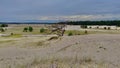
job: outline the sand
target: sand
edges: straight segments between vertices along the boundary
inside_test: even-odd
[[[64,36],[60,39],[57,40],[47,41],[49,43],[44,46],[35,46],[37,45],[33,43],[36,43],[42,40],[46,41],[49,37],[30,37],[14,38],[2,38],[2,40],[15,40],[7,43],[1,43],[0,46],[0,68],[5,68],[9,67],[14,68],[18,68],[15,66],[20,65],[26,65],[30,63],[36,58],[47,59],[52,56],[52,57],[55,56],[58,58],[72,58],[76,56],[76,54],[78,59],[82,59],[86,57],[92,59],[94,62],[99,63],[99,62],[102,63],[108,64],[109,67],[110,68],[120,68],[120,51],[119,53],[120,49],[120,35],[118,34],[89,34],[91,35],[87,35],[71,36]],[[108,67],[104,67],[107,68],[109,68]]]

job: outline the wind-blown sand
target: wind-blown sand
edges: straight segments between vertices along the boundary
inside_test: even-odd
[[[18,64],[19,65],[24,65],[28,66],[24,68],[28,68],[33,66],[31,65],[30,67],[30,65],[35,58],[42,59],[48,59],[52,57],[55,57],[59,59],[63,58],[66,59],[70,58],[71,59],[77,56],[77,60],[78,59],[90,58],[94,63],[103,63],[108,65],[105,67],[98,67],[100,68],[120,68],[120,35],[118,34],[89,34],[91,35],[87,35],[71,36],[65,36],[60,39],[56,40],[54,40],[47,42],[50,44],[45,44],[47,45],[43,46],[34,47],[34,44],[44,39],[44,41],[48,39],[50,37],[41,38],[43,37],[26,37],[18,38],[12,39],[14,38],[9,39],[10,40],[14,40],[7,43],[1,43],[0,46],[1,46],[0,51],[0,68],[5,68],[9,67],[14,68],[19,68]],[[4,40],[8,40],[8,39],[4,38]],[[51,68],[49,67],[43,67],[46,68]],[[37,67],[35,68],[40,68],[41,67]],[[84,67],[82,68],[86,68],[88,67]],[[93,67],[96,68],[98,68],[97,67]],[[64,61],[66,61],[65,59]],[[34,68],[36,67],[32,67]],[[64,66],[63,68],[65,68]],[[90,68],[89,66],[88,68]],[[36,46],[36,44],[35,45]]]

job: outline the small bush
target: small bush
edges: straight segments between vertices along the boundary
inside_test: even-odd
[[[72,36],[73,34],[74,33],[70,32],[69,31],[68,36]]]
[[[89,33],[87,32],[89,31],[85,30],[85,34]]]
[[[96,28],[99,29],[98,25]]]
[[[43,46],[44,45],[44,41],[39,41],[37,44],[37,46]]]
[[[87,29],[87,25],[81,25],[81,28],[85,29],[86,27]]]
[[[28,28],[26,26],[23,30],[23,32],[27,32],[28,30]]]
[[[108,28],[104,27],[105,30]]]
[[[112,28],[108,27],[108,31],[109,30]]]
[[[88,27],[91,29],[93,27]]]
[[[10,34],[13,35],[13,33]]]
[[[93,61],[91,58],[84,58],[82,61],[82,62],[89,63]]]
[[[46,29],[42,28],[40,29],[40,33],[42,33],[46,31],[44,30]]]
[[[5,32],[5,31],[1,26],[0,30],[1,32]]]

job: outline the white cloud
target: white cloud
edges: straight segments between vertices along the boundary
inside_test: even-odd
[[[81,21],[88,20],[113,20],[120,19],[120,14],[106,14],[102,15],[104,14],[100,15],[102,14],[98,14],[96,15],[79,15],[65,16],[47,16],[39,17],[38,20],[67,20],[76,21],[83,20]]]

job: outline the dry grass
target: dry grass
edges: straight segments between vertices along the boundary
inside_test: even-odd
[[[0,44],[5,43],[13,42],[15,40],[3,40],[5,41],[0,41]]]
[[[37,46],[41,46],[45,45],[45,42],[43,41],[39,41],[37,44]]]
[[[20,66],[17,68],[108,68],[108,65],[102,62],[103,63],[95,63],[95,61],[94,61],[90,58],[84,58],[79,60],[78,58],[76,61],[76,57],[74,58],[63,58],[59,59],[61,58],[57,58],[53,57],[55,58],[43,59],[41,59],[35,58],[31,63],[26,65]]]
[[[68,37],[70,36],[65,36],[60,40],[56,42],[58,43],[53,43],[57,40],[51,40],[54,42],[49,46],[45,46],[46,42],[45,40],[47,40],[52,37],[21,37],[17,39],[18,38],[11,38],[18,41],[14,41],[14,44],[10,44],[10,45],[14,45],[18,46],[23,45],[21,46],[36,47],[36,48],[17,48],[18,49],[14,48],[8,49],[7,51],[3,49],[2,51],[0,48],[0,55],[3,56],[5,55],[5,57],[12,58],[14,59],[1,60],[0,63],[3,63],[4,60],[5,62],[9,61],[9,66],[7,67],[16,68],[110,68],[109,66],[111,65],[114,66],[113,63],[120,59],[119,58],[119,57],[115,59],[112,59],[113,58],[117,56],[115,55],[119,56],[119,43],[120,38],[119,35],[110,35],[112,34],[102,35],[103,34],[99,35],[94,34],[92,35],[74,36]],[[23,56],[28,59],[29,58],[31,59],[29,60],[22,59],[22,62],[21,59],[15,59],[12,57],[16,57],[20,58]],[[3,38],[5,37],[1,37],[1,40],[10,40],[10,38]],[[109,63],[110,58],[113,62],[112,61],[110,65]],[[95,61],[98,59],[100,61]],[[37,58],[33,58],[34,57],[39,57]],[[112,41],[114,42],[116,43],[112,43]],[[32,56],[32,59],[31,57],[28,56]],[[9,44],[8,42],[7,46]],[[107,48],[106,49],[106,50],[103,49]],[[104,60],[108,59],[107,60],[107,61]],[[101,62],[104,61],[106,62]],[[0,67],[3,68],[5,67]],[[51,42],[50,40],[49,42]],[[117,47],[118,49],[116,49]],[[2,53],[3,51],[4,53]],[[111,57],[109,57],[110,55]],[[115,68],[117,67],[113,67]],[[24,43],[21,43],[22,42]],[[100,52],[97,52],[98,51]],[[112,56],[111,55],[112,53]],[[24,64],[25,63],[27,64]]]
[[[0,33],[5,34],[9,34],[13,33],[15,35],[20,35],[18,36],[22,35],[20,36],[25,35],[32,35],[45,34],[49,34],[52,32],[48,29],[45,29],[45,31],[46,32],[40,33],[40,29],[44,27],[43,26],[41,27],[37,27],[33,26],[33,32],[23,32],[23,28],[28,26],[21,26],[19,27],[13,27],[9,28],[4,32],[0,32]],[[66,29],[65,34],[67,34],[71,32],[74,34],[72,35],[86,35],[85,30],[89,31],[88,32],[87,34],[97,34],[95,33],[101,34],[99,33],[106,34],[120,34],[120,31],[118,30],[110,30],[96,29],[79,29],[77,30],[67,30]]]
[[[4,31],[3,33],[8,34],[13,33],[13,35],[8,37],[0,37],[0,46],[13,46],[15,47],[5,48],[6,47],[0,49],[0,58],[3,57],[2,59],[5,59],[0,61],[0,65],[2,65],[2,63],[8,65],[8,67],[6,68],[110,68],[109,66],[114,63],[116,64],[112,66],[114,66],[120,63],[119,60],[118,62],[120,56],[119,53],[120,48],[119,45],[120,36],[116,34],[120,34],[120,31],[118,30],[88,30],[88,34],[90,34],[91,35],[86,35],[85,32],[85,30],[68,30],[64,33],[67,34],[70,32],[71,32],[75,35],[81,35],[79,36],[70,36],[72,37],[67,36],[63,36],[61,40],[60,39],[60,38],[55,36],[49,37],[34,37],[27,36],[29,37],[24,37],[21,35],[32,35],[41,34],[38,27],[34,27],[34,31],[32,32],[21,32],[23,31],[23,27],[16,27],[8,29],[5,33]],[[19,58],[23,57],[23,56],[28,59],[32,59],[32,60],[28,60],[22,59],[22,61],[19,59],[15,59],[16,55]],[[38,56],[37,57],[39,58],[33,58],[34,57]],[[112,64],[109,64],[110,61]],[[49,42],[51,43],[49,46]],[[77,53],[77,55],[75,54],[73,53]],[[111,67],[113,68],[115,68],[116,67]],[[115,35],[110,35],[113,34]],[[19,48],[22,47],[24,48]],[[104,61],[106,62],[101,62]],[[10,63],[5,63],[8,62]],[[5,67],[0,67],[3,68]],[[6,43],[8,44],[5,44]],[[31,57],[32,55],[32,58]],[[5,57],[7,58],[4,58]],[[97,60],[99,61],[96,61]],[[27,64],[24,64],[25,63]]]

